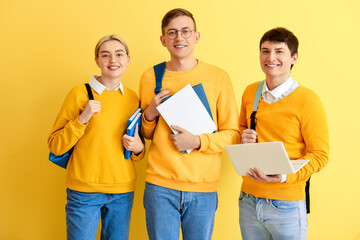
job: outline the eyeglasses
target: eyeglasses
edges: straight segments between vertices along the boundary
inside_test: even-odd
[[[167,37],[172,40],[176,38],[178,36],[178,32],[180,32],[182,37],[186,39],[190,38],[192,34],[193,30],[189,29],[183,29],[179,30],[175,29],[171,29],[166,32]]]

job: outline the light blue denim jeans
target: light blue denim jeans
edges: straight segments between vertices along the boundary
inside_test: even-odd
[[[217,192],[187,192],[179,191],[159,186],[146,182],[144,197],[144,201],[143,201],[146,213],[146,220],[148,235],[150,240],[179,240],[180,225],[184,240],[210,240],[212,235],[214,223],[215,214],[218,204],[218,199]]]
[[[80,192],[69,189],[67,189],[66,221],[67,227],[67,240],[95,240],[100,217],[102,221],[101,238],[103,240],[121,239],[128,240],[131,213],[133,202],[134,192],[118,194],[94,193],[88,193]]]
[[[275,200],[253,197],[255,196],[241,192],[239,200],[240,217],[239,221],[243,240],[268,240],[272,239],[277,240],[303,240],[307,239],[307,228],[308,226],[305,200],[295,201],[289,201]]]

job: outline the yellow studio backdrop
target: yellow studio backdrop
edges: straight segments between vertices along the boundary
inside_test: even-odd
[[[0,0],[0,45],[1,49],[0,64],[1,93],[0,144],[0,240],[47,240],[66,239],[65,212],[66,197],[65,188],[65,171],[48,162],[47,138],[66,94],[75,85],[87,82],[93,74],[101,73],[94,63],[94,47],[101,36],[114,33],[121,35],[130,47],[131,63],[122,80],[124,84],[138,92],[139,77],[145,69],[164,60],[169,60],[169,54],[159,41],[161,19],[168,10],[177,7],[188,9],[194,14],[201,36],[195,54],[197,58],[225,69],[230,74],[239,107],[242,93],[247,84],[265,78],[259,65],[258,41],[265,31],[277,26],[287,27],[296,34],[300,41],[299,59],[292,72],[292,76],[300,83],[316,91],[320,96],[326,108],[329,125],[331,149],[330,162],[321,173],[313,175],[311,186],[311,213],[308,217],[309,224],[308,239],[314,240],[323,239],[360,239],[360,197],[359,174],[360,164],[358,151],[360,146],[359,95],[360,82],[359,75],[360,2],[356,0],[333,1],[315,0],[292,1],[202,0],[184,0],[178,3],[172,1],[86,0],[43,1],[39,0]],[[228,157],[224,153],[219,188],[219,205],[216,215],[213,240],[224,240],[241,239],[238,217],[238,198],[241,180],[236,174]],[[147,162],[146,158],[136,165],[138,177],[130,229],[130,239],[147,239],[145,217],[142,201],[144,186],[144,172]]]

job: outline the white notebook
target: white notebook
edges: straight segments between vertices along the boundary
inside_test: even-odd
[[[250,168],[258,168],[267,175],[280,174],[291,174],[295,173],[310,161],[308,160],[290,160],[284,147],[282,142],[266,142],[262,143],[254,143],[246,144],[226,145],[225,147],[226,151],[230,158],[239,176],[244,176],[248,173]]]
[[[216,130],[216,126],[203,104],[189,83],[183,88],[176,93],[170,98],[158,106],[157,109],[168,125],[171,129],[171,125],[175,125],[185,129],[195,135],[199,135],[207,133],[211,133]],[[193,150],[188,148],[187,152],[189,153]],[[172,130],[176,135],[178,132],[172,129]]]

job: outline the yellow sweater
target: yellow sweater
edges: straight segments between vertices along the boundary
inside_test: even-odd
[[[51,152],[57,155],[65,153],[75,144],[74,150],[70,158],[66,171],[66,183],[67,187],[73,190],[84,192],[122,193],[134,191],[136,175],[133,163],[131,160],[125,160],[122,142],[122,135],[126,132],[127,122],[132,113],[139,107],[139,100],[136,94],[128,88],[124,87],[124,96],[119,90],[115,91],[105,91],[100,95],[93,90],[94,99],[101,102],[101,109],[99,113],[93,115],[89,122],[83,126],[78,120],[79,115],[84,109],[89,99],[87,93],[85,86],[82,84],[73,88],[67,96],[58,115],[48,139],[48,145]],[[132,160],[140,160],[144,156],[144,152],[138,156],[131,155]]]
[[[210,65],[200,61],[194,68],[186,71],[170,71],[166,70],[164,75],[162,89],[170,90],[174,94],[189,83],[193,86],[202,83],[204,88],[217,129],[216,133],[205,134],[200,136],[201,146],[200,150],[194,150],[189,154],[183,154],[177,150],[169,138],[169,135],[173,133],[161,116],[158,121],[147,122],[143,116],[142,123],[142,128],[145,138],[152,139],[148,157],[148,163],[145,180],[151,183],[161,186],[181,191],[206,192],[212,192],[217,190],[217,185],[220,176],[221,156],[224,149],[224,145],[233,144],[239,142],[238,114],[236,102],[231,82],[227,73],[221,69]],[[154,96],[155,80],[155,75],[152,67],[143,73],[140,83],[140,90],[141,108],[144,109],[149,105]]]
[[[324,108],[318,96],[311,90],[300,85],[296,90],[278,102],[268,104],[261,99],[258,106],[258,110],[256,116],[256,129],[259,142],[282,141],[290,159],[310,159],[309,163],[296,173],[287,175],[287,181],[284,183],[266,183],[252,180],[247,177],[243,177],[242,191],[255,196],[264,198],[282,200],[301,200],[305,198],[305,184],[310,175],[319,171],[328,163],[329,153],[329,143],[328,128]],[[241,133],[250,126],[250,116],[252,111],[255,94],[259,82],[250,85],[246,88],[243,94],[240,116],[240,129]]]

